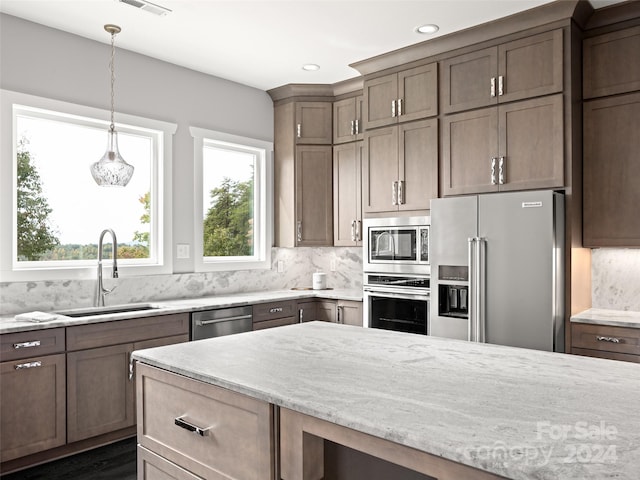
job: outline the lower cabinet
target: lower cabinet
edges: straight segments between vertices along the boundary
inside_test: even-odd
[[[362,302],[354,301],[322,299],[309,300],[299,301],[297,305],[300,322],[315,321],[324,321],[328,322],[359,326],[363,326],[363,321]]]
[[[337,323],[338,323],[363,327],[363,313],[362,302],[355,301],[337,300]]]
[[[137,461],[142,464],[139,478],[185,479],[200,478],[275,479],[275,461],[274,408],[271,404],[212,385],[142,364],[137,364],[137,404],[141,420],[138,424],[138,441],[144,456]]]
[[[640,363],[640,329],[605,325],[574,323],[571,324],[572,353],[580,355]]]
[[[253,330],[257,330],[293,324],[298,322],[298,316],[296,312],[296,302],[292,300],[286,300],[284,301],[259,304],[253,306]]]
[[[0,398],[1,422],[0,431],[1,461],[4,462],[52,448],[64,445],[66,441],[65,416],[65,353],[27,358],[0,363]]]

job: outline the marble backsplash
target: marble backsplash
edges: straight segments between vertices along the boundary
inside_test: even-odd
[[[110,305],[189,298],[257,291],[274,290],[311,286],[312,274],[318,270],[327,273],[327,287],[346,289],[362,289],[362,247],[327,247],[303,248],[272,248],[272,268],[268,270],[250,270],[126,277],[115,280],[105,278],[105,288],[118,287],[106,298]],[[93,305],[96,283],[94,279],[30,282],[0,282],[0,314],[8,315],[36,310],[45,311],[73,308],[88,307]],[[278,260],[283,262],[284,272],[277,272]],[[330,270],[335,261],[335,271]]]
[[[592,307],[597,308],[630,311],[640,311],[640,249],[622,249],[602,248],[592,250],[591,260],[592,280]]]

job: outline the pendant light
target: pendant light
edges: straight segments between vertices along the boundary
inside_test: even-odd
[[[99,186],[126,186],[130,180],[134,171],[134,167],[130,165],[123,159],[118,150],[117,138],[117,134],[114,123],[114,89],[115,77],[114,68],[115,48],[114,43],[115,35],[121,31],[121,28],[116,25],[108,24],[103,27],[107,32],[111,34],[111,59],[110,63],[111,79],[111,116],[107,142],[106,152],[100,160],[92,164],[91,168],[91,172],[94,179]]]

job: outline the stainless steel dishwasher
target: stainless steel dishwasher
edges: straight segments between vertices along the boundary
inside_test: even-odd
[[[250,331],[253,329],[252,314],[252,306],[242,306],[238,307],[225,308],[195,312],[191,313],[191,340],[196,340]]]

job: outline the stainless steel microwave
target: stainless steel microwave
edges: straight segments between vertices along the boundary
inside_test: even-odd
[[[417,216],[415,217],[397,217],[364,219],[363,226],[364,272],[370,272],[410,273],[430,274],[429,257],[429,238],[430,216]]]

